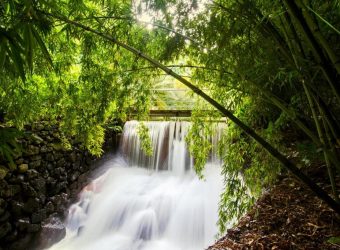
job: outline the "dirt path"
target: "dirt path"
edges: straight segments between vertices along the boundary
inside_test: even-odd
[[[251,249],[269,249],[273,250],[298,249],[314,249],[318,250],[331,249],[340,249],[340,243],[326,243],[332,237],[340,237],[340,224],[334,213],[321,201],[317,198],[298,181],[290,177],[286,177],[281,180],[269,191],[262,196],[250,212],[240,220],[237,226],[227,231],[227,235],[208,248],[208,250]],[[326,175],[319,170],[315,170],[312,175],[319,185],[326,189],[331,188],[323,183]],[[340,184],[339,179],[336,183]]]

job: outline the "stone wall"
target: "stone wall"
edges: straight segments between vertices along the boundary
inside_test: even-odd
[[[80,145],[76,142],[72,142],[72,149],[65,149],[61,141],[61,137],[56,125],[52,125],[46,122],[42,122],[25,128],[31,134],[20,139],[20,143],[22,147],[22,153],[17,155],[14,160],[15,164],[14,169],[5,174],[4,171],[6,162],[0,160],[0,170],[2,169],[0,176],[0,249],[35,249],[48,246],[54,241],[62,238],[65,234],[65,230],[59,218],[63,218],[65,214],[71,198],[81,190],[88,182],[88,174],[94,166],[93,162],[94,158],[86,151],[80,149]],[[38,237],[43,230],[42,238]]]

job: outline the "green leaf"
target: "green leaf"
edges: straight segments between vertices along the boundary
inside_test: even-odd
[[[3,69],[6,61],[6,47],[5,49],[6,45],[4,41],[1,43],[0,44],[0,72]]]
[[[53,68],[53,64],[50,54],[47,49],[44,42],[38,32],[32,27],[32,28],[31,32],[32,30],[33,36],[34,36],[42,51],[45,57],[49,63],[52,68]]]
[[[20,51],[22,50],[15,40],[11,39],[9,40],[10,50],[7,46],[7,49],[8,53],[13,61],[14,65],[16,68],[22,80],[24,81],[26,80],[24,66],[24,62],[21,55]]]
[[[340,237],[332,237],[328,239],[327,242],[333,244],[340,244]]]
[[[34,43],[32,31],[32,28],[30,24],[26,24],[28,25],[25,25],[24,34],[24,40],[26,44],[25,45],[25,50],[26,58],[30,72],[32,73],[33,69],[33,61],[34,47]]]
[[[340,31],[337,29],[330,23],[316,12],[308,6],[305,6],[311,11],[321,20],[332,29],[337,33],[340,35]]]

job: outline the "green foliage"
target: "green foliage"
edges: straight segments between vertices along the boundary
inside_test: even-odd
[[[140,122],[138,125],[137,129],[137,133],[141,143],[141,147],[143,151],[147,156],[151,156],[153,154],[153,150],[152,143],[150,136],[149,129],[143,122]]]
[[[245,214],[249,208],[253,205],[256,199],[262,194],[263,190],[275,181],[276,177],[280,170],[280,164],[273,158],[261,147],[254,141],[244,134],[238,127],[233,124],[229,124],[228,128],[224,136],[224,140],[221,140],[219,148],[220,154],[223,159],[222,175],[224,176],[224,183],[225,187],[222,193],[219,208],[219,228],[221,233],[225,232],[226,228],[237,218]],[[258,119],[263,120],[260,115],[256,114],[257,106],[248,100],[243,103],[236,112],[241,119],[255,124],[260,122],[252,120],[255,116]],[[266,128],[257,131],[272,144],[278,146],[280,145],[280,132],[271,122]]]
[[[0,158],[9,162],[9,165],[11,169],[15,169],[16,165],[13,160],[16,156],[17,154],[21,152],[21,148],[16,139],[20,136],[22,136],[22,134],[18,129],[14,128],[9,128],[0,126]]]
[[[338,245],[340,244],[340,237],[332,237],[328,239],[327,242],[330,243]]]
[[[194,167],[197,174],[199,178],[203,178],[203,174],[202,173],[204,169],[204,167],[208,158],[209,153],[211,149],[211,143],[208,141],[207,132],[210,132],[209,125],[211,124],[207,124],[204,120],[200,120],[196,119],[192,124],[188,133],[186,140],[188,146],[191,154],[194,158]]]
[[[190,153],[194,159],[194,168],[198,177],[202,179],[204,177],[203,174],[204,167],[208,159],[209,154],[211,151],[212,147],[210,139],[214,131],[214,127],[217,125],[213,121],[217,118],[218,120],[219,116],[213,113],[215,112],[202,111],[199,109],[205,106],[198,105],[194,111],[193,109],[191,120],[192,123],[185,139]]]
[[[139,112],[141,118],[147,112],[150,104],[150,88],[149,77],[135,72],[128,73],[124,71],[144,66],[144,62],[95,36],[64,24],[52,26],[52,17],[43,13],[56,13],[68,16],[72,19],[83,20],[88,24],[100,30],[110,31],[123,39],[131,37],[130,31],[135,38],[132,42],[136,41],[136,47],[144,47],[152,37],[138,27],[134,27],[127,21],[131,16],[132,11],[130,3],[119,1],[112,1],[99,3],[95,1],[60,1],[53,3],[26,0],[22,3],[8,0],[0,4],[0,39],[0,71],[6,74],[0,74],[0,102],[1,110],[5,111],[4,122],[6,126],[15,126],[21,129],[26,124],[41,120],[58,121],[65,142],[75,137],[95,155],[100,155],[104,132],[102,127],[114,119],[126,120],[128,112],[133,111]],[[93,16],[109,17],[98,20]],[[128,19],[112,18],[114,16],[127,18]],[[140,43],[141,39],[145,39],[145,43]],[[130,107],[136,107],[132,111]]]

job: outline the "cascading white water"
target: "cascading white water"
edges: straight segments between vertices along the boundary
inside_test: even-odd
[[[50,249],[76,250],[193,250],[203,249],[212,243],[217,232],[216,222],[219,196],[222,186],[218,161],[213,154],[211,163],[207,164],[205,174],[205,180],[199,180],[192,169],[193,161],[186,148],[184,139],[190,125],[188,122],[150,122],[144,123],[149,127],[154,153],[152,157],[147,157],[140,149],[140,143],[136,130],[138,123],[133,121],[125,123],[121,145],[121,155],[105,163],[111,167],[103,175],[96,179],[81,192],[79,201],[70,207],[67,222],[67,235],[63,240]],[[211,139],[214,144],[220,136],[223,126],[218,126],[216,134]]]

